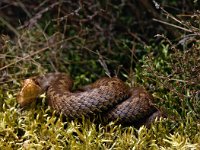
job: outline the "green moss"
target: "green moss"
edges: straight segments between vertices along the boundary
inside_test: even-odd
[[[200,114],[199,91],[200,87],[199,82],[199,73],[200,63],[199,58],[200,46],[199,39],[183,50],[173,45],[167,44],[165,40],[159,44],[154,44],[147,46],[137,43],[131,38],[125,34],[114,34],[113,40],[108,40],[105,35],[96,31],[91,24],[86,27],[83,25],[80,26],[82,32],[75,30],[74,26],[69,24],[66,28],[69,29],[67,35],[61,34],[58,29],[50,26],[46,30],[48,35],[36,28],[19,30],[20,37],[13,39],[6,37],[1,39],[2,46],[1,53],[0,66],[4,66],[0,71],[1,76],[0,97],[0,149],[96,149],[196,149],[200,149]],[[91,120],[84,118],[80,121],[76,120],[68,121],[64,116],[56,114],[45,102],[45,97],[40,97],[37,102],[26,108],[20,108],[16,101],[16,95],[20,88],[20,81],[28,77],[49,72],[61,71],[71,74],[75,81],[75,88],[82,85],[90,83],[99,78],[105,76],[106,68],[101,66],[99,62],[100,58],[107,66],[112,75],[116,74],[121,77],[124,77],[129,85],[142,85],[154,96],[156,105],[169,114],[167,119],[158,120],[148,128],[144,126],[137,129],[133,126],[126,126],[116,125],[113,121],[106,125],[95,123]],[[119,18],[126,25],[131,25],[132,20],[129,18]],[[41,24],[42,28],[46,26],[46,20],[50,19],[47,13],[46,19]],[[103,22],[101,26],[105,27],[107,23]],[[101,4],[103,5],[107,4],[107,0]],[[120,10],[116,15],[120,17]],[[98,33],[96,38],[94,33]],[[82,14],[81,18],[86,17]]]
[[[0,113],[0,145],[1,149],[81,149],[162,149],[196,149],[200,148],[200,125],[198,121],[199,115],[199,105],[197,105],[198,100],[197,97],[187,97],[180,99],[178,92],[182,92],[180,86],[173,86],[178,80],[170,80],[174,77],[163,80],[163,77],[168,77],[168,74],[171,74],[177,65],[172,63],[184,53],[182,52],[174,54],[159,54],[155,58],[150,52],[151,59],[141,59],[141,66],[138,65],[136,72],[136,80],[137,84],[142,84],[150,90],[158,100],[162,100],[158,104],[167,110],[169,117],[168,119],[157,120],[149,129],[144,126],[137,129],[132,126],[125,127],[111,122],[107,125],[97,124],[87,119],[80,121],[75,120],[71,121],[66,121],[63,116],[56,115],[50,107],[46,106],[45,97],[38,99],[42,102],[32,104],[29,108],[23,109],[18,106],[16,102],[15,92],[10,91],[2,92],[6,90],[2,88],[1,93],[2,109]],[[87,73],[75,77],[76,82],[75,84],[80,85],[91,82],[91,79],[86,77]],[[198,90],[198,85],[190,86],[186,84],[188,92],[182,93],[186,96],[190,96],[190,90]],[[176,74],[176,78],[180,80],[187,79],[187,72],[184,74]],[[169,91],[164,84],[172,84],[173,88]],[[15,86],[12,87],[18,88],[18,82],[14,82]],[[170,68],[170,72],[166,73],[166,68]],[[151,67],[155,70],[149,70],[150,65]],[[3,87],[8,87],[5,83]],[[156,76],[152,74],[156,72]],[[162,77],[158,75],[162,73]],[[164,53],[167,50],[163,50]]]

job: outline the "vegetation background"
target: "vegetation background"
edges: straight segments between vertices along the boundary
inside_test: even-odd
[[[147,0],[138,1],[132,0],[98,0],[94,1],[90,0],[85,1],[79,0],[38,0],[34,1],[24,0],[0,0],[0,7],[0,149],[99,149],[200,149],[200,26],[199,0],[185,0],[181,1],[173,0],[168,1],[164,0],[151,1]],[[109,74],[118,76],[132,86],[143,86],[154,96],[156,106],[168,113],[168,118],[158,120],[148,128],[144,126],[137,128],[133,126],[124,127],[113,122],[106,125],[96,124],[88,119],[68,121],[57,115],[45,104],[45,95],[41,96],[36,103],[25,109],[20,108],[16,101],[16,96],[21,86],[19,82],[31,76],[55,71],[66,72],[71,74],[75,81],[75,87],[90,83],[101,77]]]

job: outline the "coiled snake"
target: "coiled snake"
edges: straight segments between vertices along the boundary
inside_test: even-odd
[[[148,124],[152,122],[156,117],[160,117],[161,113],[154,105],[152,101],[153,97],[144,89],[140,87],[134,88],[129,88],[123,81],[116,77],[108,78],[104,78],[100,79],[93,83],[82,88],[82,92],[72,92],[71,89],[73,85],[73,82],[69,75],[62,73],[50,73],[40,76],[33,77],[25,80],[21,90],[17,97],[18,103],[22,106],[27,105],[36,99],[36,97],[45,92],[46,92],[47,96],[48,104],[54,109],[58,112],[63,113],[66,117],[73,118],[80,118],[83,116],[88,117],[100,114],[105,120],[112,121],[116,120],[120,123],[125,124],[131,123],[136,124]]]

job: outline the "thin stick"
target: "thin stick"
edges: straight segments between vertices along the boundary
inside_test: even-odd
[[[106,63],[101,54],[97,51],[98,57],[99,55],[99,60],[98,60],[101,65],[105,71],[106,75],[109,75],[107,76],[111,77],[111,73],[110,73]]]
[[[45,47],[41,49],[37,50],[39,51],[34,52],[31,54],[16,60],[9,64],[1,68],[0,67],[0,71],[1,71],[19,62],[31,57],[42,52],[48,50],[46,49],[50,49],[51,46],[53,46],[63,43],[61,42],[65,42],[73,39],[77,37],[75,36],[70,38],[69,38],[65,40],[60,41],[51,45],[47,47]]]
[[[180,29],[185,31],[188,32],[192,33],[192,31],[188,29],[178,26],[174,24],[169,23],[164,21],[159,20],[154,18],[153,20],[164,24],[167,25]]]
[[[13,62],[1,68],[0,67],[0,71],[5,69],[21,61],[33,56],[48,49],[50,47],[46,47],[44,48],[39,50],[31,54],[16,60]]]
[[[0,21],[8,27],[12,32],[16,34],[17,38],[18,37],[20,36],[17,30],[3,18],[1,17],[0,16]]]

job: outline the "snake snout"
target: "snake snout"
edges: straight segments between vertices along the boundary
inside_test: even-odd
[[[39,85],[37,85],[33,79],[28,79],[24,80],[24,83],[23,83],[21,91],[18,93],[17,97],[17,101],[22,107],[27,105],[34,101],[41,93],[42,95],[42,90]]]

